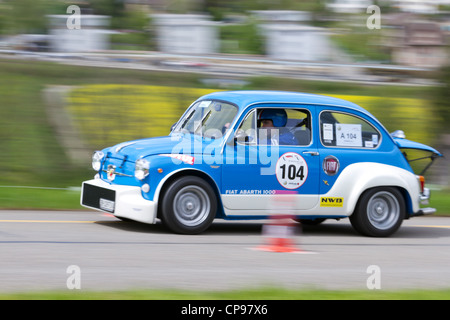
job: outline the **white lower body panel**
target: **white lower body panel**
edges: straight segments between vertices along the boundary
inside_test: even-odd
[[[140,188],[134,186],[112,185],[100,179],[94,179],[83,182],[81,197],[81,204],[82,206],[110,213],[121,218],[125,218],[145,223],[152,224],[156,223],[157,203],[147,200],[142,197]]]

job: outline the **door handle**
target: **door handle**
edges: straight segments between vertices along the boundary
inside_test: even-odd
[[[318,156],[319,154],[319,152],[315,151],[305,151],[301,153],[304,154],[310,154],[312,156]]]

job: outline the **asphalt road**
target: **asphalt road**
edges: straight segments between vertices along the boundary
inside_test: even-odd
[[[0,292],[11,292],[77,288],[81,290],[96,290],[168,288],[218,290],[240,288],[256,288],[266,286],[280,286],[289,288],[362,289],[376,288],[382,290],[424,288],[450,288],[450,218],[434,217],[417,217],[406,221],[398,232],[390,238],[374,238],[362,237],[354,232],[348,220],[328,221],[318,226],[303,226],[300,233],[293,237],[295,244],[304,253],[281,253],[255,250],[266,242],[262,232],[263,222],[231,222],[217,221],[205,234],[194,236],[177,235],[167,232],[161,224],[149,225],[121,221],[112,216],[93,211],[68,212],[56,211],[0,211]]]

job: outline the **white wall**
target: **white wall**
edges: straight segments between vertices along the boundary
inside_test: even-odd
[[[109,25],[110,18],[106,16],[88,15],[81,15],[80,24],[80,29],[69,29],[67,26],[67,19],[71,16],[67,15],[53,15],[49,16],[50,21],[50,29],[49,33],[50,37],[50,47],[52,51],[61,52],[85,52],[109,49],[110,45],[109,37],[110,31],[106,29]]]

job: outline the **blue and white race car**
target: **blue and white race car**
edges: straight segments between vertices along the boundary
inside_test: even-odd
[[[83,206],[111,213],[117,217],[152,224],[159,220],[175,233],[196,234],[205,231],[215,219],[264,219],[279,214],[288,215],[304,223],[319,223],[327,219],[338,219],[349,217],[354,228],[361,234],[371,236],[389,236],[399,228],[403,220],[411,217],[435,212],[434,208],[421,208],[431,195],[422,175],[414,174],[406,154],[413,149],[425,151],[431,162],[442,155],[431,147],[405,139],[400,130],[390,135],[380,122],[366,110],[350,102],[325,96],[288,92],[262,91],[234,91],[212,93],[200,98],[191,105],[173,127],[169,136],[125,142],[93,153],[92,166],[97,172],[95,178],[82,183],[81,202]]]

